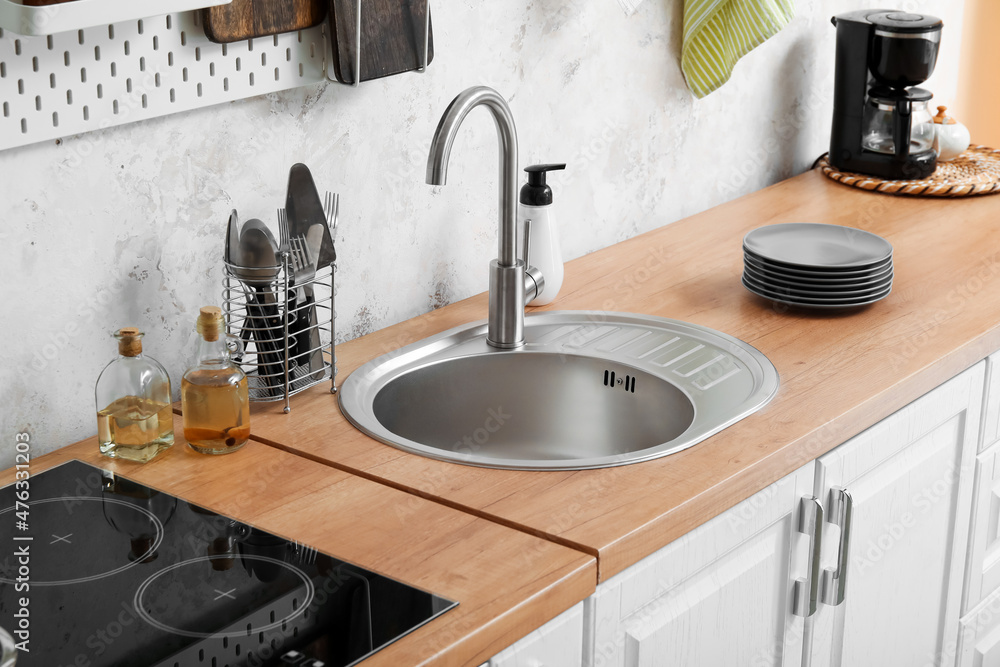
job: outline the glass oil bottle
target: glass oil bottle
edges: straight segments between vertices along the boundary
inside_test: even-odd
[[[197,322],[197,331],[200,335],[196,364],[183,375],[181,393],[184,436],[193,449],[204,454],[227,454],[239,449],[249,440],[250,428],[248,381],[244,372],[230,360],[229,340],[238,345],[239,339],[226,335],[221,309],[212,305],[201,309]]]
[[[166,370],[155,360],[142,354],[142,333],[137,328],[126,327],[113,334],[118,341],[119,357],[106,366],[98,378],[95,390],[100,453],[110,457],[142,462],[149,461],[162,451],[172,446],[174,439],[170,381]]]

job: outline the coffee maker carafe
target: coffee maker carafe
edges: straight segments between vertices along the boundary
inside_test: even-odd
[[[867,174],[890,180],[912,180],[925,178],[935,172],[937,156],[933,148],[934,129],[926,106],[933,94],[916,86],[930,77],[936,64],[943,22],[936,17],[888,10],[861,10],[838,15],[832,19],[837,31],[833,125],[829,160],[838,169]]]

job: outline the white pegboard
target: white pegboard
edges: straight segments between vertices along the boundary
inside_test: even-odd
[[[185,12],[42,36],[23,36],[0,29],[0,150],[323,81],[326,49],[324,26],[225,45],[212,43],[205,36],[198,12]]]

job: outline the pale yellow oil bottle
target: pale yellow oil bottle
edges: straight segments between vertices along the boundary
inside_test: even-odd
[[[142,334],[138,329],[129,327],[120,329],[115,335],[119,345],[119,356],[103,370],[98,380],[95,391],[100,452],[110,457],[142,462],[148,461],[173,444],[174,438],[169,376],[163,367],[153,359],[142,354]]]

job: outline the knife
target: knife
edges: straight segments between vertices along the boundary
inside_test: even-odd
[[[334,243],[320,197],[310,171],[304,164],[298,163],[290,169],[285,211],[288,217],[289,236],[293,239],[303,239],[306,255],[311,263],[295,272],[294,281],[298,286],[298,316],[289,335],[294,338],[296,353],[295,362],[300,367],[307,367],[310,375],[324,370],[324,364],[312,283],[317,271],[332,265],[336,258]]]

